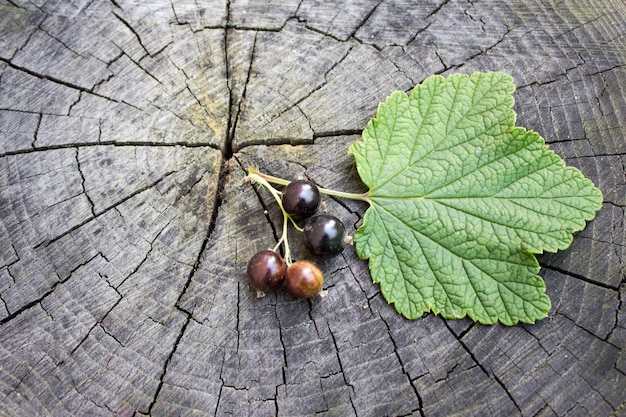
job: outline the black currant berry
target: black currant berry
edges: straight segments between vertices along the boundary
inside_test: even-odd
[[[323,288],[324,278],[322,270],[314,263],[306,260],[300,260],[290,265],[287,269],[286,277],[285,281],[287,290],[293,297],[300,298],[310,298],[320,293]]]
[[[289,183],[282,192],[282,202],[284,210],[291,216],[297,219],[301,219],[309,217],[316,212],[320,204],[320,193],[318,187],[310,181],[302,180],[297,180]]]
[[[252,286],[259,290],[264,292],[276,289],[283,283],[285,277],[286,267],[284,260],[279,254],[272,250],[265,250],[255,254],[248,263],[246,276]]]
[[[343,250],[344,244],[344,240],[345,228],[342,222],[334,216],[326,214],[322,214],[313,217],[308,220],[304,228],[305,240],[307,246],[312,253],[318,256],[330,256],[339,254]]]

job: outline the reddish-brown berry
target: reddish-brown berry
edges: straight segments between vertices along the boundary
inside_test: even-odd
[[[290,265],[287,270],[285,281],[288,292],[293,296],[299,298],[310,298],[320,293],[323,287],[324,281],[323,271],[315,263],[305,260],[300,260]]]

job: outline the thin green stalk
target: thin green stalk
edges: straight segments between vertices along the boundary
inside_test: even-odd
[[[321,194],[347,199],[364,201],[370,203],[369,194],[368,192],[362,193],[351,193],[345,192],[324,188],[318,187]],[[257,176],[269,183],[271,183],[284,186],[288,185],[291,181],[277,177],[261,173],[256,170],[252,167],[249,167],[248,170],[251,175]]]
[[[285,262],[288,267],[292,263],[290,250],[288,240],[288,222],[291,221],[294,226],[294,228],[300,232],[303,232],[303,229],[297,225],[293,219],[285,210],[282,204],[281,193],[270,184],[263,176],[252,171],[245,179],[257,182],[259,184],[268,189],[276,201],[282,212],[283,216],[283,227],[281,236],[277,243],[273,249],[276,252],[282,243],[284,246],[284,256]]]
[[[281,244],[284,244],[284,257],[287,267],[291,265],[292,261],[291,258],[291,254],[289,246],[287,237],[288,229],[287,227],[288,223],[287,216],[283,216],[283,229],[281,237],[273,249],[276,253]]]

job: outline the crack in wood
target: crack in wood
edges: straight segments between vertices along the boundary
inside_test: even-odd
[[[69,116],[73,107],[80,102],[83,92],[115,103],[127,105],[142,112],[143,110],[130,103],[113,99],[95,92],[89,89],[67,82],[45,74],[39,74],[26,68],[20,67],[8,62],[8,65],[12,68],[39,79],[47,81],[78,91],[78,95],[75,101],[69,104],[68,109],[64,114],[57,114]],[[49,146],[43,146],[39,148],[33,148],[37,139],[39,124],[35,133],[35,138],[31,144],[31,148],[21,149],[0,153],[0,158],[8,155],[12,155],[39,150],[48,150],[60,148],[66,148],[83,145],[78,143],[71,143]],[[45,115],[51,115],[55,117],[56,113],[34,112],[18,109],[2,108],[0,110],[14,111],[18,112],[39,114],[40,119]],[[5,59],[0,57],[0,63]],[[101,128],[98,137],[101,138]],[[92,143],[86,143],[84,145],[89,145]],[[95,88],[99,83],[92,87]],[[114,143],[112,140],[110,143]]]
[[[222,158],[218,180],[218,184],[215,195],[216,199],[213,203],[213,209],[205,237],[201,245],[194,263],[174,305],[179,311],[185,315],[185,321],[182,326],[175,342],[165,362],[161,373],[158,379],[159,382],[147,410],[140,410],[140,413],[147,415],[151,414],[153,408],[156,404],[164,384],[168,369],[173,357],[176,353],[189,323],[193,320],[192,313],[188,311],[181,306],[181,300],[187,292],[190,285],[198,269],[208,243],[216,227],[219,211],[222,204],[222,194],[227,175],[230,170],[230,162]],[[219,399],[217,403],[216,408],[219,404]],[[200,180],[194,184],[200,183]]]
[[[253,186],[252,188],[254,191],[258,201],[263,210],[264,215],[272,231],[273,239],[276,243],[279,239],[279,234],[280,236],[279,227],[272,220],[270,215],[270,211],[271,207],[266,202],[261,193],[261,187]],[[233,159],[239,166],[243,172],[247,174],[247,167],[244,167],[237,155],[234,155]],[[272,201],[274,201],[272,197]],[[281,252],[282,254],[282,247]]]
[[[596,339],[601,341],[605,343],[610,346],[617,348],[615,349],[620,349],[620,346],[616,346],[613,342],[610,341],[610,337],[611,333],[616,327],[618,323],[618,319],[617,315],[611,331],[609,331],[606,337],[602,337],[593,333],[593,332],[579,324],[576,318],[570,317],[567,312],[561,311],[557,311],[554,315],[563,317],[569,321],[577,328]]]
[[[24,305],[18,309],[12,312],[7,308],[9,315],[1,319],[0,320],[0,325],[4,324],[14,319],[24,313],[28,311],[35,306],[39,305],[52,294],[53,294],[55,289],[60,285],[70,280],[75,272],[79,269],[85,266],[99,256],[101,256],[99,252],[85,262],[78,265],[71,271],[66,278],[62,278],[57,275],[57,279],[47,291],[42,295],[36,299],[29,302]]]
[[[102,323],[108,316],[119,304],[122,301],[123,297],[119,290],[111,285],[107,280],[109,287],[113,288],[118,295],[118,299],[113,304],[109,310],[98,320],[93,324],[91,328],[87,330],[84,337],[77,343],[75,347],[70,350],[68,356],[72,356],[83,344],[88,338],[96,327],[100,327],[102,331],[117,341],[120,346],[123,346],[123,343],[113,337],[106,329],[102,324]]]
[[[615,312],[615,319],[613,327],[609,331],[606,337],[606,341],[614,346],[619,349],[621,348],[614,343],[611,341],[616,337],[615,333],[626,329],[626,324],[621,323],[620,317],[620,313],[623,308],[625,300],[622,298],[623,290],[625,286],[626,282],[626,274],[624,274],[624,279],[623,279],[620,287],[620,291],[618,291],[618,307]],[[616,369],[618,369],[616,365]]]
[[[607,400],[605,396],[597,389],[591,381],[589,381],[585,374],[576,372],[576,373],[582,380],[586,382],[591,391],[598,395],[599,397],[615,411],[616,409],[611,402]],[[568,374],[564,374],[558,370],[553,367],[552,364],[547,364],[553,371],[555,374],[560,375],[564,378],[568,378],[571,376]],[[563,349],[566,351],[574,358],[578,359],[576,354],[570,350],[564,344]],[[572,409],[578,405],[584,408],[584,403],[579,402],[577,398],[572,405]],[[589,416],[594,413],[589,412]]]
[[[576,279],[584,282],[590,285],[596,286],[601,288],[608,289],[614,291],[618,291],[620,286],[614,286],[598,281],[589,278],[583,275],[576,273],[572,271],[568,271],[557,266],[548,264],[544,262],[540,262],[540,266],[545,269],[554,271],[564,275],[569,276]]]
[[[5,402],[10,395],[15,392],[18,392],[18,388],[24,383],[24,380],[34,372],[39,364],[43,362],[46,358],[46,356],[43,356],[37,360],[33,365],[33,366],[28,369],[29,370],[23,374],[20,378],[14,388],[10,391],[5,393],[4,397],[0,399],[0,403],[1,403]]]
[[[325,72],[322,77],[323,81],[317,85],[313,86],[309,91],[294,102],[293,102],[291,106],[284,109],[278,114],[275,117],[275,119],[279,118],[284,114],[290,112],[293,108],[297,108],[298,110],[309,123],[309,127],[313,135],[313,139],[315,139],[316,135],[310,119],[300,106],[301,103],[308,99],[314,94],[320,91],[328,82],[328,76],[331,72],[345,61],[354,47],[350,46],[345,52],[344,55],[334,62]],[[274,120],[268,120],[266,124],[271,124]],[[289,97],[285,97],[286,101],[290,101]],[[304,143],[307,143],[306,139],[303,139]]]
[[[163,387],[168,368],[171,362],[173,357],[178,349],[180,343],[188,325],[191,320],[191,314],[185,313],[186,317],[184,322],[174,343],[173,347],[164,363],[161,374],[158,377],[159,382],[155,391],[153,395],[150,403],[146,411],[138,410],[142,413],[146,415],[151,415],[152,410],[156,404],[158,400],[159,395]]]
[[[384,0],[380,0],[377,4],[375,4],[363,18],[355,27],[355,28],[350,35],[349,38],[353,38],[358,41],[361,42],[361,40],[356,37],[356,33],[367,23],[374,14],[379,7],[385,2]]]
[[[279,396],[279,388],[282,386],[287,386],[286,370],[288,365],[287,355],[287,351],[284,339],[283,332],[283,326],[279,325],[278,330],[279,339],[282,350],[283,364],[281,370],[282,384],[277,384],[274,391],[274,404],[277,414],[280,412],[278,400]],[[239,340],[240,336],[239,319],[239,314],[240,306],[238,303],[237,316],[237,353],[240,349]],[[276,307],[275,305],[274,312],[276,320],[280,323],[280,318]],[[240,300],[240,296],[239,291],[240,286],[238,286],[238,300]]]
[[[75,156],[77,167],[81,180],[81,186],[82,192],[86,197],[91,209],[91,213],[94,218],[96,217],[95,208],[93,201],[89,195],[89,194],[85,188],[85,177],[82,169],[81,168],[80,160],[79,155],[79,148],[77,146]]]
[[[406,368],[406,365],[402,359],[401,355],[399,353],[399,348],[391,330],[391,328],[389,324],[384,318],[379,311],[374,312],[385,326],[387,330],[387,335],[393,346],[393,350],[396,359],[401,368],[403,374],[404,374],[412,389],[418,402],[418,407],[419,415],[423,417],[425,416],[424,414],[423,405],[424,403],[421,395],[415,383],[411,378],[409,373]],[[446,379],[449,374],[453,372],[458,365],[459,364],[454,364],[453,368],[446,374]],[[435,383],[439,381],[435,381]]]
[[[234,149],[233,144],[241,111],[242,103],[246,100],[247,91],[254,61],[258,35],[258,30],[255,34],[250,54],[249,64],[247,69],[246,76],[240,98],[237,101],[237,108],[233,115],[233,110],[231,106],[234,104],[233,89],[229,81],[229,107],[227,133],[227,149],[231,156],[233,152],[238,152],[241,148]],[[229,61],[227,58],[228,71],[230,71]],[[226,45],[224,49],[228,50],[228,45]],[[226,38],[229,33],[226,33]]]
[[[130,273],[119,282],[114,288],[117,292],[123,296],[121,289],[127,280],[136,274],[140,269],[148,260],[154,248],[154,244],[156,241],[171,222],[173,220],[169,220],[165,225],[155,236],[150,242],[147,242],[149,246],[143,258]]]
[[[49,81],[74,90],[81,92],[86,92],[111,101],[115,101],[105,96],[97,94],[90,89],[70,82],[56,77],[51,75],[45,74],[41,74],[28,68],[14,64],[13,62],[6,59],[0,56],[0,62],[3,62],[10,67],[14,69],[22,72],[31,76],[44,80]]]
[[[53,238],[40,243],[33,248],[37,249],[41,247],[46,247],[54,243],[69,234],[94,220],[98,218],[104,214],[136,196],[156,186],[165,179],[176,172],[174,171],[170,171],[152,183],[145,186],[124,197],[118,201],[96,213],[95,216],[91,216],[80,223],[74,226]]]
[[[64,144],[58,144],[41,146],[33,148],[23,149],[12,151],[8,151],[0,154],[0,158],[11,156],[65,149],[96,147],[106,146],[121,147],[173,147],[196,148],[209,148],[218,150],[222,150],[217,145],[209,142],[196,142],[192,143],[186,142],[161,142],[139,141],[99,141],[95,142],[79,142]]]
[[[458,342],[462,348],[467,354],[475,365],[487,376],[495,381],[501,388],[506,394],[509,399],[516,408],[521,416],[523,414],[522,409],[506,385],[495,372],[490,372],[480,360],[476,356],[474,353],[466,343],[463,338],[455,337]],[[453,335],[454,333],[449,324],[443,319],[440,319]],[[517,366],[514,360],[507,361],[513,366]],[[530,376],[534,378],[531,374]]]
[[[435,17],[445,6],[449,4],[449,0],[444,0],[433,9],[426,17],[426,19],[433,17]],[[467,16],[467,9],[463,11]],[[472,5],[471,1],[468,1],[469,4]],[[468,8],[471,7],[470,5]]]
[[[333,344],[335,348],[335,353],[340,372],[344,382],[345,386],[350,388],[349,394],[350,404],[355,416],[359,414],[355,405],[353,397],[357,394],[354,386],[348,380],[346,376],[345,368],[341,358],[339,345],[337,341],[336,337],[333,331],[332,326],[328,325],[329,334],[332,340]]]
[[[114,11],[110,12],[128,29],[129,29],[134,36],[135,36],[137,41],[144,51],[146,55],[150,56],[150,54],[148,50],[144,44],[143,43],[139,34],[131,24],[121,16],[118,12]],[[114,3],[116,6],[118,5]]]
[[[0,303],[1,301],[3,305],[7,315],[9,314],[9,309],[7,304],[5,300],[3,299],[2,294],[1,292],[0,294]]]
[[[187,279],[174,305],[181,311],[190,316],[192,316],[191,312],[184,309],[181,305],[181,301],[184,295],[186,294],[195,274],[198,270],[200,263],[212,234],[215,229],[220,206],[222,202],[215,201],[213,204],[213,210],[209,224],[207,228],[207,232],[198,252],[196,259],[191,269]],[[219,195],[221,191],[217,190],[215,194]]]

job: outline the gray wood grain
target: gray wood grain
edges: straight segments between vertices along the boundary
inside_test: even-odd
[[[57,2],[0,0],[0,416],[197,416],[214,415],[438,416],[493,415],[548,416],[618,416],[626,414],[626,232],[623,224],[626,202],[626,4],[621,0],[585,1],[320,1],[77,1]],[[550,147],[604,191],[604,207],[567,250],[538,257],[553,306],[548,318],[533,325],[484,326],[427,315],[415,321],[404,320],[384,301],[365,264],[349,247],[339,257],[322,260],[328,296],[307,301],[295,300],[281,290],[259,298],[243,279],[246,264],[253,252],[273,246],[281,233],[282,217],[269,192],[242,181],[249,165],[285,178],[310,178],[325,188],[364,192],[348,149],[389,92],[408,90],[429,75],[500,69],[515,76],[517,124],[542,133]],[[363,203],[325,198],[326,207],[355,232],[367,207]],[[294,231],[290,240],[295,257],[311,257]]]

